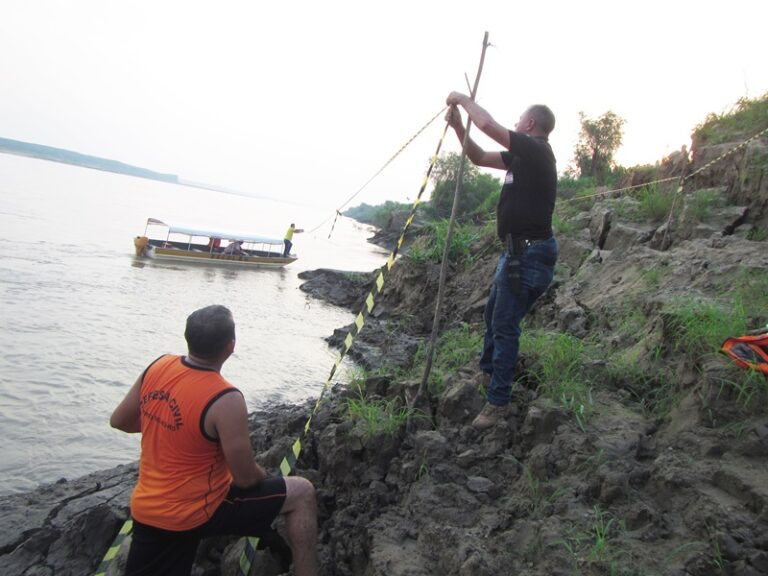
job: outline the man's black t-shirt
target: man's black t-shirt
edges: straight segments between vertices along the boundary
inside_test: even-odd
[[[555,202],[557,181],[556,161],[548,141],[544,138],[536,138],[510,131],[510,151],[501,152],[502,158],[508,169],[502,189],[497,209],[497,231],[499,238],[505,241],[508,234],[515,238],[546,239],[552,236],[551,220]]]

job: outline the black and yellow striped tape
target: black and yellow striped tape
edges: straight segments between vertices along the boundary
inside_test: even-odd
[[[130,533],[133,527],[133,523],[131,517],[125,521],[118,534],[106,553],[96,572],[95,576],[105,576],[107,569],[116,556],[123,542]]]
[[[430,176],[435,165],[447,131],[448,125],[444,129],[421,186],[395,247],[377,276],[364,303],[344,341],[344,345],[333,365],[313,409],[304,425],[303,436],[307,435],[310,429],[312,420],[324,399],[325,393],[332,381],[343,359],[352,346],[355,338],[363,328],[366,319],[375,306],[376,298],[383,290],[385,275],[393,266],[397,255],[403,243],[408,229],[413,221]],[[244,550],[241,556],[239,564],[239,576],[248,576],[259,540],[257,537],[247,537]],[[280,475],[289,476],[294,470],[302,449],[301,436],[293,443],[291,451],[281,462],[279,469]]]
[[[435,165],[448,128],[446,124],[419,191],[408,217],[405,222],[397,243],[375,280],[362,309],[356,317],[353,328],[346,336],[343,349],[339,354],[332,367],[313,409],[304,426],[303,436],[308,435],[313,417],[319,408],[340,364],[352,346],[355,338],[363,328],[366,318],[374,308],[376,296],[381,293],[384,285],[385,273],[391,269],[402,245],[407,231],[413,221],[430,176]],[[95,576],[105,576],[107,570],[133,526],[130,517],[124,524],[99,566]],[[245,546],[239,562],[239,576],[248,576],[253,562],[259,541],[259,537],[246,537]],[[279,466],[279,474],[286,477],[294,471],[302,449],[301,437],[298,437],[293,444],[290,453],[284,457]]]

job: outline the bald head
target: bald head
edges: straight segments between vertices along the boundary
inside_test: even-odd
[[[555,129],[555,117],[549,106],[538,104],[530,107],[525,114],[535,122],[534,131],[538,131],[542,133],[542,135],[547,136]]]

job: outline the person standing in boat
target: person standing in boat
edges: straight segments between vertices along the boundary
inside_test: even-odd
[[[291,223],[284,237],[284,248],[283,257],[289,257],[290,253],[293,244],[292,239],[294,233],[302,233],[304,229],[296,229],[294,223]]]
[[[250,440],[246,403],[241,392],[220,375],[221,368],[235,350],[235,324],[231,313],[225,306],[213,305],[198,309],[187,317],[185,333],[188,355],[163,355],[150,364],[138,378],[111,416],[110,425],[127,433],[142,433],[138,481],[133,491],[130,504],[133,521],[133,534],[125,572],[125,576],[185,576],[190,575],[200,538],[219,535],[260,536],[270,531],[273,522],[279,514],[284,517],[287,536],[292,552],[295,576],[317,576],[317,508],[315,490],[309,480],[294,476],[270,476],[255,460]]]

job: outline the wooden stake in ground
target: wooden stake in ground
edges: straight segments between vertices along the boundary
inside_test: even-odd
[[[442,259],[433,323],[426,359],[424,373],[417,393],[412,404],[414,408],[418,407],[423,398],[428,397],[428,388],[427,384],[433,363],[440,323],[440,317],[448,266],[448,261],[453,231],[458,210],[464,166],[466,159],[466,150],[469,140],[471,121],[468,116],[463,143],[452,208]],[[475,100],[483,67],[486,50],[488,46],[488,32],[485,32],[479,66],[473,87],[470,94],[470,99]]]

